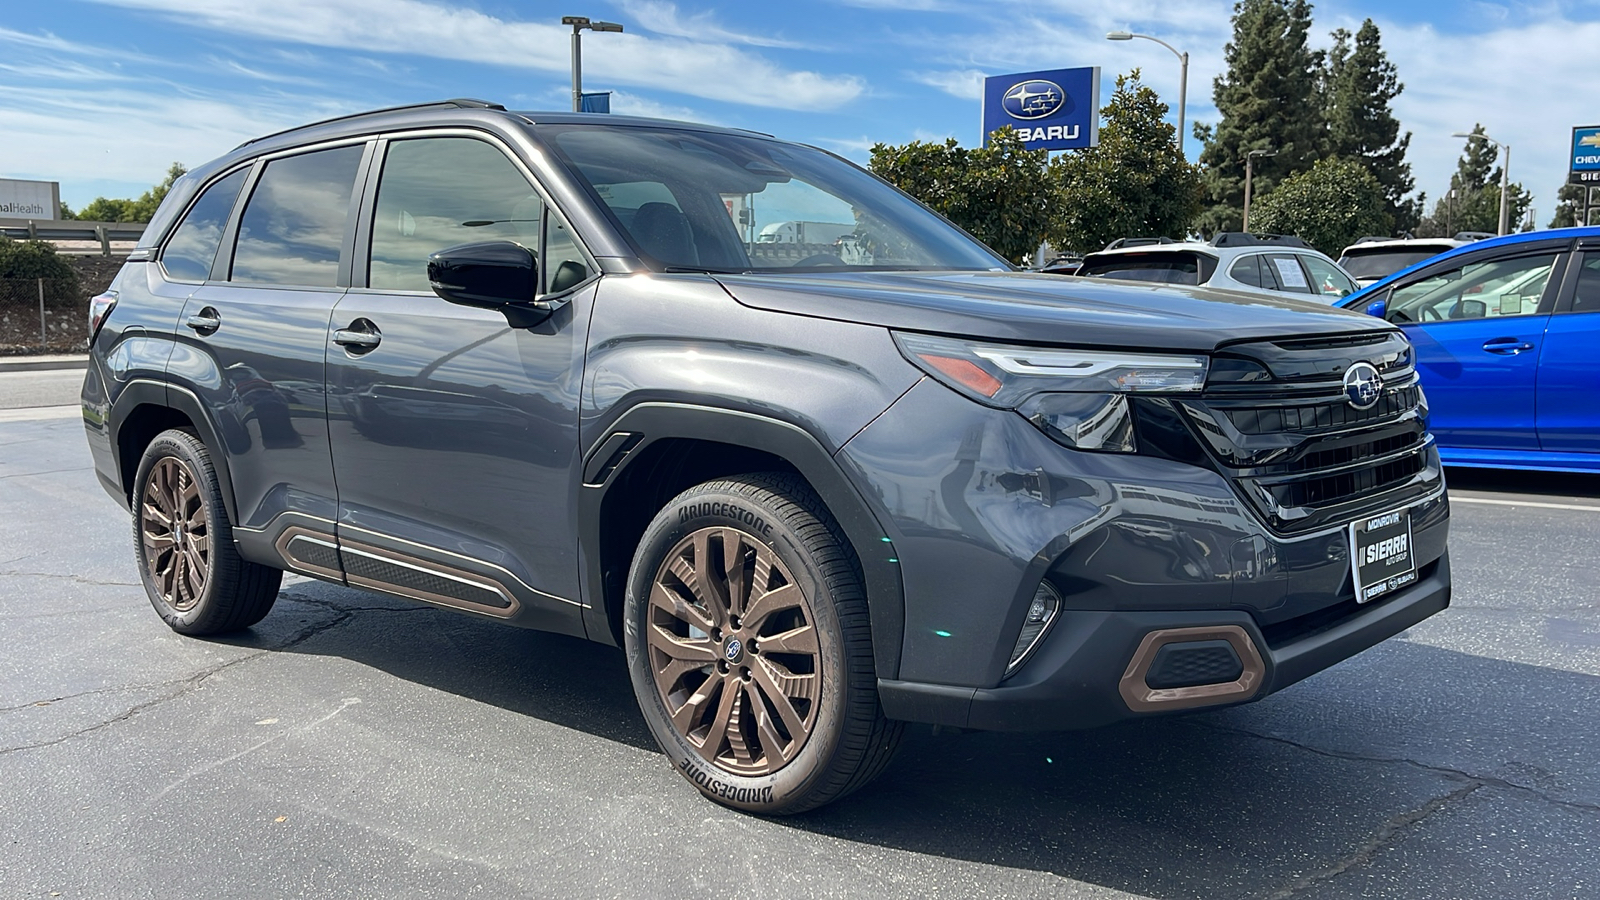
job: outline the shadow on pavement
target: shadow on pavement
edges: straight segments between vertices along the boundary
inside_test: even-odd
[[[1384,849],[1403,840],[1415,851],[1443,807],[1489,786],[1507,803],[1539,802],[1540,791],[1570,792],[1600,813],[1600,728],[1571,722],[1572,712],[1600,704],[1600,678],[1395,641],[1257,705],[1079,733],[935,735],[913,726],[899,756],[879,780],[843,801],[806,815],[772,821],[781,826],[885,848],[1059,875],[1153,898],[1266,897],[1297,883],[1312,888],[1356,857],[1380,866]],[[581,640],[526,631],[382,598],[396,610],[364,611],[373,597],[324,585],[298,585],[294,590],[331,609],[355,608],[343,624],[285,650],[345,658],[418,684],[639,748],[655,749],[634,702],[620,651]],[[1549,830],[1555,858],[1542,870],[1556,893],[1512,878],[1486,853],[1472,860],[1449,893],[1436,894],[1416,872],[1401,875],[1410,896],[1552,896],[1600,878],[1600,863],[1571,853],[1571,847],[1600,841],[1600,815],[1591,815],[1577,833]],[[1469,842],[1478,823],[1468,820],[1463,831],[1448,840]]]
[[[1542,472],[1449,467],[1445,473],[1450,489],[1588,498],[1600,499],[1600,474]]]

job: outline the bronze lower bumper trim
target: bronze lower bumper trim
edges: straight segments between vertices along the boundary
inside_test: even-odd
[[[1244,700],[1254,695],[1264,681],[1265,663],[1249,634],[1237,624],[1157,630],[1149,633],[1142,639],[1119,683],[1119,691],[1128,707],[1135,712],[1149,712],[1192,708]],[[1225,640],[1232,646],[1243,665],[1243,671],[1237,679],[1228,682],[1161,689],[1150,688],[1146,681],[1146,676],[1159,650],[1167,644],[1211,640]]]

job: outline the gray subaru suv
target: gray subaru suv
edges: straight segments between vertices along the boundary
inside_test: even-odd
[[[137,565],[153,607],[174,631],[197,636],[247,628],[269,613],[285,571],[622,647],[645,722],[677,770],[712,800],[771,815],[814,808],[864,785],[887,763],[907,722],[967,729],[1073,729],[1257,700],[1398,633],[1448,606],[1447,497],[1410,346],[1394,326],[1363,315],[1177,286],[1154,288],[1024,273],[897,189],[834,155],[751,132],[607,115],[520,113],[479,101],[448,101],[350,116],[256,139],[179,180],[110,290],[91,302],[92,356],[81,400],[99,480],[131,512]],[[828,223],[829,243],[760,241],[769,224]]]

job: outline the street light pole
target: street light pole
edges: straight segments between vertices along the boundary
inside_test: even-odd
[[[1173,53],[1181,62],[1180,83],[1180,93],[1177,122],[1177,144],[1181,156],[1183,153],[1187,79],[1189,63],[1189,54],[1178,50],[1170,44],[1152,36],[1124,31],[1114,31],[1107,34],[1106,39],[1116,41],[1125,41],[1137,38],[1149,40],[1159,44]]]
[[[1246,152],[1246,179],[1244,189],[1243,232],[1249,233],[1249,220],[1252,192],[1253,170],[1253,159],[1258,156],[1265,157],[1271,157],[1277,155],[1277,150],[1259,149]]]
[[[1484,134],[1458,132],[1451,136],[1471,140],[1482,140],[1491,145],[1500,148],[1503,152],[1500,204],[1498,222],[1498,234],[1505,235],[1509,233],[1509,165],[1511,148],[1509,144],[1495,140]]]
[[[582,112],[581,38],[581,31],[586,29],[598,32],[612,32],[619,33],[624,30],[622,25],[615,23],[591,21],[588,17],[576,16],[567,16],[562,18],[561,23],[572,27],[571,50],[572,111]]]

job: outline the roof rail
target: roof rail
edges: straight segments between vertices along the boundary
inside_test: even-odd
[[[1397,239],[1383,236],[1362,236],[1353,242],[1351,246],[1375,242],[1384,242]]]
[[[1103,249],[1107,251],[1120,248],[1177,243],[1173,239],[1165,237],[1126,237],[1114,239]]]
[[[331,123],[368,116],[404,111],[446,107],[468,109],[485,109],[503,111],[507,109],[502,105],[482,100],[467,98],[457,98],[445,100],[403,105],[359,112],[312,122],[247,140],[233,149],[238,149],[266,139]]]
[[[1492,238],[1499,236],[1493,233],[1477,231],[1463,231],[1455,234],[1453,239],[1456,240],[1470,242]]]
[[[1309,245],[1299,237],[1271,234],[1258,234],[1227,232],[1218,232],[1209,243],[1214,247],[1269,246],[1281,246],[1305,248],[1309,249]]]

